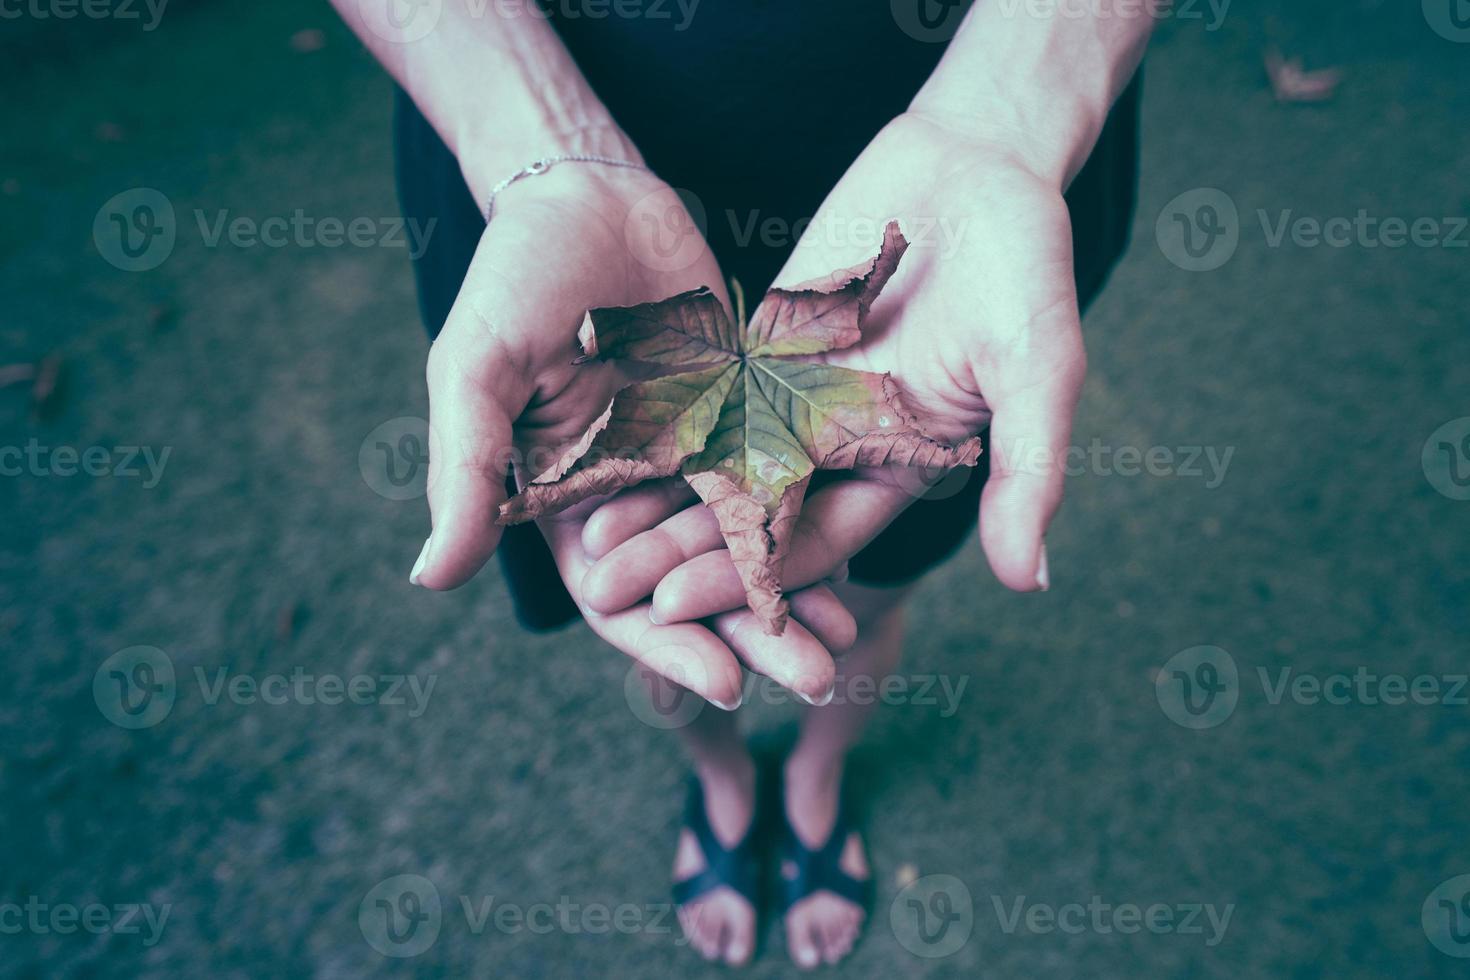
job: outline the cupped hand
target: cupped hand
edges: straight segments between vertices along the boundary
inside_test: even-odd
[[[616,390],[631,379],[618,364],[576,364],[576,333],[588,308],[634,305],[705,285],[723,291],[718,265],[674,192],[647,172],[565,163],[503,191],[443,330],[430,351],[427,372],[431,409],[428,496],[433,526],[410,580],[429,589],[453,589],[474,575],[496,548],[502,530],[494,523],[510,471],[523,483],[540,473],[604,411]],[[795,621],[781,638],[767,637],[738,602],[705,624],[651,622],[648,602],[600,612],[587,606],[582,586],[590,562],[583,549],[583,525],[596,500],[582,506],[539,522],[569,592],[597,634],[659,673],[722,706],[731,707],[740,700],[740,660],[813,701],[827,696],[835,670],[830,652],[851,645],[855,630],[852,619],[824,585],[792,597]]]
[[[1085,366],[1074,280],[1070,223],[1060,186],[1035,172],[1011,141],[959,130],[940,118],[910,113],[889,124],[842,178],[807,229],[777,283],[802,283],[875,255],[885,222],[896,218],[912,246],[873,307],[860,344],[821,356],[829,362],[870,371],[889,371],[931,435],[952,443],[990,426],[990,475],[980,504],[980,537],[991,568],[1004,585],[1022,592],[1050,586],[1043,535],[1062,498],[1064,455]],[[701,507],[682,508],[688,498],[646,494],[615,499],[603,505],[585,526],[585,548],[597,560],[585,582],[585,602],[606,613],[652,597],[653,616],[666,623],[694,619],[741,605],[744,594],[711,514]],[[931,486],[934,475],[869,469],[810,494],[796,529],[783,576],[789,590],[829,577]]]

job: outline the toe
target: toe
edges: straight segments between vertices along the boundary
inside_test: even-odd
[[[816,936],[806,916],[793,914],[788,920],[788,944],[793,961],[802,969],[811,969],[817,966],[821,959]]]
[[[724,960],[728,965],[739,966],[748,962],[753,952],[754,940],[754,910],[743,904],[734,910],[726,929],[726,936],[723,953]]]
[[[860,932],[863,916],[861,912],[856,910],[850,910],[839,928],[835,944],[836,956],[841,959],[850,953]]]
[[[822,925],[822,961],[832,967],[842,956],[842,920],[836,914]]]
[[[748,962],[751,956],[752,948],[751,938],[749,934],[732,930],[732,934],[727,943],[724,952],[724,960],[726,964],[733,966],[741,966]]]

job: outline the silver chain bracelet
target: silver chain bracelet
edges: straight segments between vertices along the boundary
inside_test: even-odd
[[[520,179],[545,173],[555,164],[567,162],[586,162],[651,172],[650,168],[645,165],[625,160],[591,154],[561,154],[541,158],[502,180],[490,191],[486,206],[485,220],[487,224],[493,216],[494,203],[497,196]]]

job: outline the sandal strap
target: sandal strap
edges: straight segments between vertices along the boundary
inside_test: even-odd
[[[757,901],[759,886],[758,876],[759,864],[755,850],[756,818],[753,811],[751,826],[740,841],[731,848],[724,847],[717,838],[709,822],[701,785],[696,777],[690,776],[683,825],[693,834],[704,856],[705,869],[688,878],[672,883],[672,897],[676,905],[684,905],[719,887],[729,887],[754,905]]]
[[[852,829],[845,807],[840,804],[832,830],[826,842],[815,849],[808,848],[800,839],[783,810],[783,831],[779,854],[782,864],[781,885],[782,909],[788,909],[799,901],[818,891],[829,891],[865,909],[870,908],[873,892],[873,877],[857,879],[843,871],[839,863]],[[796,870],[793,878],[786,877],[786,861]]]

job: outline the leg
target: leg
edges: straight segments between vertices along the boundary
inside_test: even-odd
[[[689,755],[702,788],[711,829],[724,846],[734,846],[750,827],[754,812],[755,766],[738,731],[736,714],[707,706],[687,725],[679,730],[684,749]],[[679,918],[686,938],[705,958],[739,965],[748,961],[754,949],[755,911],[747,900],[728,888],[719,888],[679,908]],[[680,832],[672,878],[680,882],[705,870],[705,857],[694,835],[686,828]],[[674,693],[671,683],[650,672],[647,676],[657,698],[667,698]]]
[[[784,798],[789,821],[804,845],[815,848],[826,841],[834,828],[847,753],[861,736],[874,707],[871,695],[854,699],[847,691],[857,677],[867,693],[876,689],[898,663],[901,654],[905,600],[909,588],[875,588],[846,583],[835,588],[859,622],[858,642],[839,663],[834,701],[823,707],[805,708],[800,735],[784,766]],[[833,965],[850,951],[862,927],[864,912],[854,904],[828,892],[817,892],[793,906],[786,917],[788,949],[800,967],[811,968],[823,961]],[[839,866],[850,876],[862,880],[870,874],[860,837],[853,833],[844,848]]]

